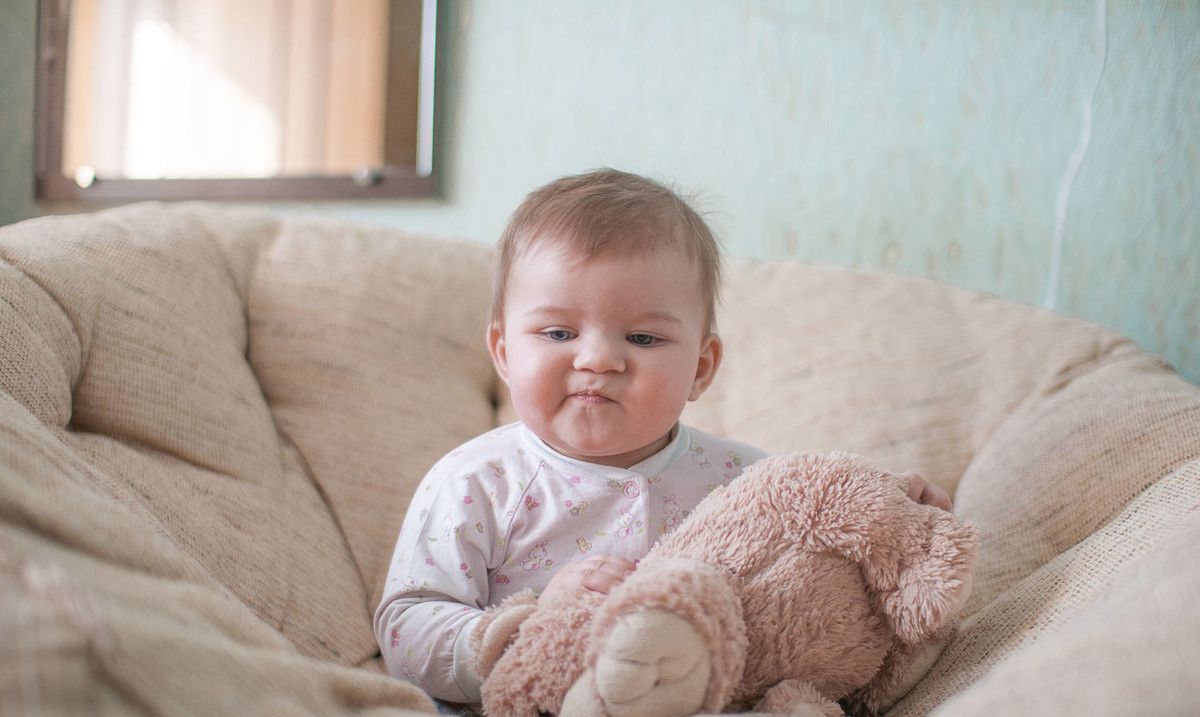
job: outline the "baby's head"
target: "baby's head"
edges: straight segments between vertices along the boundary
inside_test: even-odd
[[[494,270],[491,312],[491,323],[502,323],[506,291],[510,282],[512,265],[525,253],[533,249],[554,247],[584,261],[604,255],[637,258],[665,249],[680,250],[699,272],[706,315],[706,329],[711,331],[715,325],[715,310],[720,290],[722,258],[719,244],[710,228],[688,202],[666,186],[638,175],[611,169],[602,169],[555,180],[530,193],[512,215],[497,245],[498,254]]]
[[[561,453],[588,461],[628,467],[663,448],[686,402],[698,398],[711,382],[721,361],[721,342],[712,329],[720,279],[720,249],[710,229],[689,204],[665,186],[636,175],[607,169],[559,179],[531,193],[514,213],[499,242],[488,345],[499,374],[508,385],[517,414],[533,432]]]

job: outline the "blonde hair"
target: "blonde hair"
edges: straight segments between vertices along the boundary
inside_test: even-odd
[[[665,185],[635,174],[604,168],[555,180],[529,193],[512,215],[499,240],[493,276],[491,322],[496,326],[502,322],[507,279],[516,260],[533,245],[545,242],[557,245],[587,260],[609,253],[621,256],[647,255],[665,248],[681,248],[688,259],[700,267],[702,295],[707,305],[707,329],[712,331],[720,287],[722,258],[719,244],[711,229],[687,201]]]

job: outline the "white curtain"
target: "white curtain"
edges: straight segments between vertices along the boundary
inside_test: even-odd
[[[388,0],[72,0],[63,170],[70,176],[81,165],[93,167],[99,176],[154,177],[249,177],[338,173],[382,164],[387,47]]]

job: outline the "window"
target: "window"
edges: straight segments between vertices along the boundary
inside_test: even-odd
[[[436,19],[436,0],[277,0],[259,3],[236,0],[42,0],[40,12],[38,199],[298,199],[429,196],[435,192],[433,153],[433,65]]]

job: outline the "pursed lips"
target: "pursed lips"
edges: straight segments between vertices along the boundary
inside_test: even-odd
[[[600,405],[612,402],[612,400],[598,391],[592,390],[586,390],[570,394],[570,398],[586,405]]]

